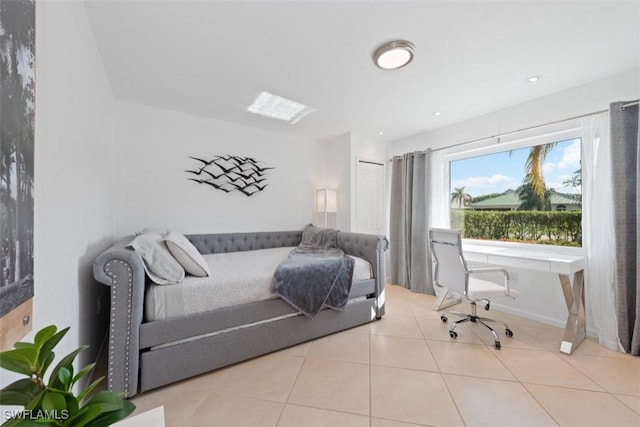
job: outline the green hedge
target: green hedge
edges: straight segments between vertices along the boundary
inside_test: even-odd
[[[581,246],[582,233],[581,224],[581,211],[478,211],[451,209],[451,227],[461,229],[464,237],[475,239],[514,241],[569,246]]]

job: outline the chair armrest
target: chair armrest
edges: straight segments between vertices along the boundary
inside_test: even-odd
[[[510,289],[509,283],[510,277],[509,271],[502,267],[485,267],[483,268],[479,268],[467,269],[468,274],[486,273],[495,272],[501,272],[504,276],[504,280],[505,296],[508,296],[514,298],[517,296],[517,291]]]
[[[502,272],[507,280],[511,279],[510,278],[510,275],[508,271],[504,268],[500,267],[485,267],[483,268],[477,268],[467,269],[468,273],[473,274],[481,273],[498,272]]]

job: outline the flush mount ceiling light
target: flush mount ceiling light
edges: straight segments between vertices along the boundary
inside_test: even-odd
[[[252,104],[248,108],[249,112],[289,122],[292,124],[296,123],[308,114],[316,110],[305,105],[289,99],[268,93],[263,91],[257,96]]]
[[[411,62],[414,56],[414,44],[405,40],[395,40],[383,44],[376,49],[373,54],[373,62],[379,67],[383,69],[396,69],[404,66]]]
[[[527,82],[531,83],[539,81],[542,77],[542,75],[535,75],[528,78],[527,77]]]

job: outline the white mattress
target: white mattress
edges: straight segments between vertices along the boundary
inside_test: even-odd
[[[277,267],[289,254],[293,247],[284,247],[249,251],[203,255],[210,268],[211,276],[207,277],[187,276],[182,283],[174,285],[160,285],[152,284],[147,287],[145,298],[145,317],[147,321],[159,320],[191,315],[197,313],[252,302],[276,298],[276,294],[271,291],[273,275]],[[355,261],[354,267],[353,282],[372,278],[372,266],[362,258],[352,257]]]

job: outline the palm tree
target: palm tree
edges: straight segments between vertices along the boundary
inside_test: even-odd
[[[548,153],[552,151],[558,143],[554,142],[530,147],[529,153],[525,163],[525,175],[522,182],[522,186],[517,190],[522,203],[517,210],[546,210],[550,209],[550,203],[548,199],[549,191],[546,187],[544,176],[543,165]]]
[[[550,195],[554,193],[554,189],[545,189],[543,197],[539,197],[539,195],[533,191],[532,187],[528,182],[520,187],[516,190],[521,203],[517,210],[526,211],[536,210],[537,211],[551,211]]]
[[[518,210],[530,211],[533,210],[543,210],[544,205],[542,200],[533,190],[530,184],[526,183],[519,187],[516,191],[521,202],[520,207],[519,205]]]
[[[460,187],[462,188],[454,188],[454,192],[451,195],[451,201],[458,204],[458,208],[461,209],[470,201],[472,197],[468,194],[464,192],[465,187]]]
[[[581,168],[577,170],[576,170],[570,178],[562,182],[565,187],[572,187],[576,190],[579,195],[581,192],[582,177]]]
[[[547,155],[554,149],[558,142],[555,142],[531,147],[525,165],[525,176],[523,180],[524,185],[529,185],[531,190],[540,200],[544,201],[546,186],[543,171],[543,165]]]

